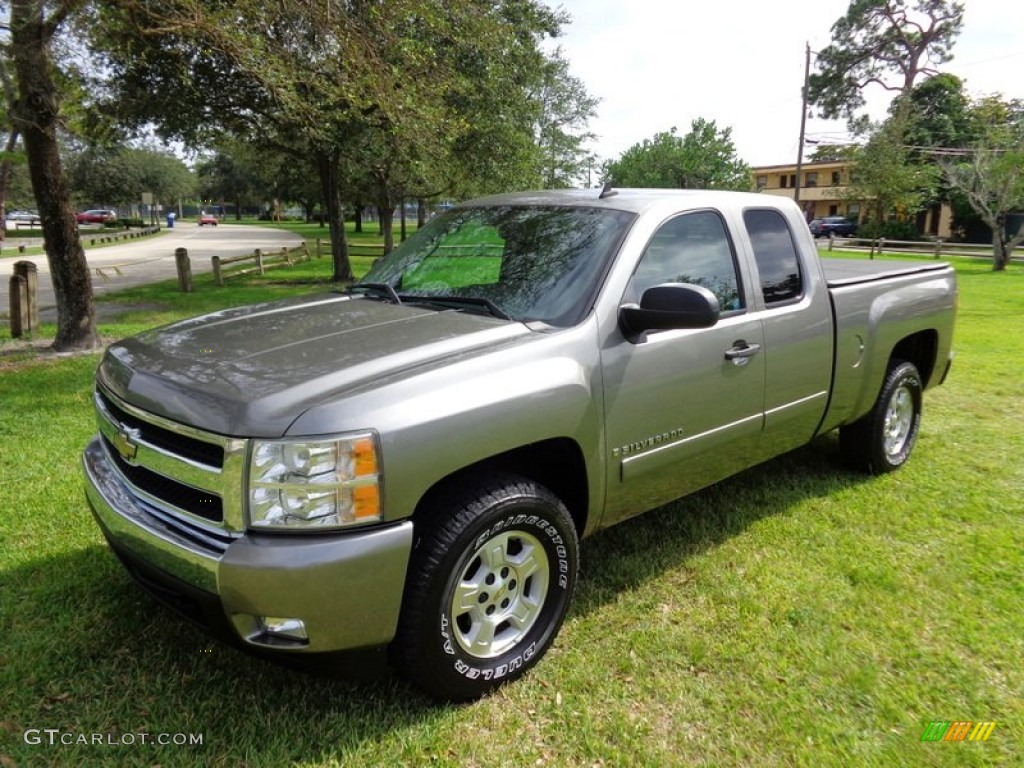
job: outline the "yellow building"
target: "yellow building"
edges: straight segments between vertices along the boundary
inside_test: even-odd
[[[850,192],[852,170],[849,162],[843,161],[805,162],[800,169],[799,201],[807,220],[829,216],[843,216],[860,223],[867,208],[865,201],[855,199]],[[760,192],[794,198],[797,191],[797,170],[794,164],[760,166],[752,169],[756,189]],[[951,210],[947,204],[922,212],[917,218],[917,227],[922,233],[946,239],[951,236]]]

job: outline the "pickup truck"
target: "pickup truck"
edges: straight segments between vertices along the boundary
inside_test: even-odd
[[[923,391],[941,383],[949,371],[957,289],[953,270],[945,263],[820,260],[802,213],[792,201],[759,193],[608,189],[506,194],[467,202],[441,215],[376,264],[361,282],[336,292],[221,311],[143,333],[109,346],[97,369],[94,398],[99,430],[83,456],[88,502],[112,549],[139,583],[167,604],[240,647],[287,661],[325,662],[350,649],[385,649],[400,672],[432,696],[455,701],[478,697],[531,669],[551,646],[571,604],[582,538],[751,467],[838,428],[840,457],[868,473],[892,472],[908,460],[919,433]]]

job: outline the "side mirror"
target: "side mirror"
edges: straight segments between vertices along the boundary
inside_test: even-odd
[[[625,336],[632,341],[638,340],[646,331],[706,328],[716,324],[720,313],[720,307],[717,297],[705,287],[687,283],[667,283],[649,288],[643,293],[639,306],[630,304],[619,307],[619,326]]]

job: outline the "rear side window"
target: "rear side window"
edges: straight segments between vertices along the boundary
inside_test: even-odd
[[[803,293],[802,273],[792,233],[785,219],[778,211],[765,209],[752,209],[744,212],[744,221],[753,246],[754,255],[761,281],[761,287],[765,302],[768,306],[798,299]]]

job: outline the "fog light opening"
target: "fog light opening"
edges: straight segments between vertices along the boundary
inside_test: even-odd
[[[255,637],[250,638],[250,642],[263,645],[282,646],[303,646],[309,644],[309,638],[304,622],[299,618],[257,616],[256,621],[258,631]]]

